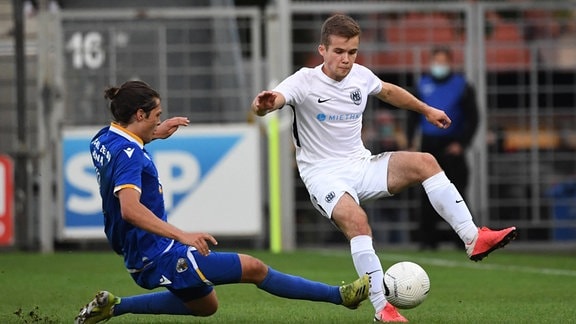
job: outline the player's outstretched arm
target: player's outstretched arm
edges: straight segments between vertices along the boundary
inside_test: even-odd
[[[163,121],[156,129],[153,135],[153,139],[165,139],[169,137],[177,131],[180,126],[188,126],[190,122],[187,117],[173,117]]]
[[[281,93],[273,91],[266,90],[259,93],[254,99],[251,105],[251,108],[254,113],[259,116],[263,116],[272,111],[279,109],[285,105],[285,97]]]
[[[440,128],[449,128],[451,121],[444,111],[430,106],[416,98],[416,97],[404,89],[396,85],[382,81],[382,90],[377,95],[378,98],[396,107],[417,112],[423,114],[430,123]]]

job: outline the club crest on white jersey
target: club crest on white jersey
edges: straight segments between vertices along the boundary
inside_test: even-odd
[[[350,97],[354,104],[359,105],[360,105],[362,101],[362,97],[361,90],[358,88],[354,88],[350,93]]]

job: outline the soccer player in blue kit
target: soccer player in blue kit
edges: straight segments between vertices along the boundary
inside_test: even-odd
[[[448,128],[451,123],[449,116],[442,110],[429,106],[398,86],[381,80],[369,69],[354,62],[358,54],[361,30],[356,21],[349,16],[338,14],[328,18],[322,26],[318,52],[323,58],[322,64],[312,68],[303,68],[288,77],[272,90],[261,91],[253,100],[251,108],[257,115],[262,116],[288,105],[294,113],[293,133],[297,164],[300,175],[309,192],[311,201],[320,214],[329,219],[339,228],[350,242],[350,249],[354,265],[359,275],[369,274],[371,284],[369,297],[375,309],[374,320],[384,322],[408,322],[391,304],[386,302],[383,289],[383,270],[372,244],[372,233],[366,213],[360,205],[361,201],[391,196],[412,185],[421,184],[434,208],[442,218],[448,222],[461,239],[469,258],[474,261],[481,260],[494,250],[504,246],[516,237],[516,227],[493,231],[487,227],[477,228],[464,200],[431,154],[419,152],[385,152],[374,155],[364,147],[361,136],[362,118],[369,94],[396,107],[422,114],[429,123],[440,128]]]
[[[207,233],[185,232],[168,223],[163,200],[163,189],[155,166],[145,148],[145,144],[157,138],[166,138],[173,134],[179,127],[188,125],[188,118],[176,117],[161,122],[162,107],[159,94],[143,81],[127,81],[119,87],[108,88],[105,92],[105,97],[110,100],[110,108],[114,121],[95,135],[90,144],[91,156],[95,167],[101,195],[106,237],[113,250],[124,257],[125,266],[135,282],[140,286],[147,289],[163,287],[168,290],[118,298],[108,291],[99,291],[95,298],[82,308],[75,319],[75,323],[95,323],[125,314],[160,314],[209,316],[217,312],[218,302],[214,289],[215,285],[234,283],[251,283],[274,295],[287,298],[327,302],[355,309],[368,295],[369,283],[368,276],[364,276],[347,285],[333,286],[282,273],[269,267],[257,258],[244,254],[210,251],[209,244],[217,244],[216,238]]]

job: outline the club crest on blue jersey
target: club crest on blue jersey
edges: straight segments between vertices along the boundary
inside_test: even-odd
[[[362,100],[362,96],[361,92],[359,88],[354,88],[350,93],[350,97],[354,104],[359,105],[361,104]]]
[[[188,264],[186,260],[187,259],[181,258],[180,257],[177,261],[176,267],[176,271],[179,273],[181,273],[187,270],[188,268]]]

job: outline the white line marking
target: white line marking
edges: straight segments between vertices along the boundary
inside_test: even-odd
[[[465,268],[485,270],[500,270],[514,272],[520,272],[538,274],[564,276],[576,277],[576,270],[572,270],[549,268],[545,268],[525,266],[503,265],[484,263],[478,263],[471,261],[454,261],[445,259],[420,257],[411,255],[407,255],[384,253],[378,253],[379,259],[392,262],[409,261],[418,263],[439,266],[457,268]],[[335,256],[349,256],[340,251],[331,250],[325,249],[327,250],[316,250],[316,252],[324,255]]]
[[[435,258],[418,257],[394,254],[380,254],[379,256],[381,260],[385,260],[394,262],[406,260],[412,261],[418,263],[444,267],[461,268],[468,268],[486,270],[493,270],[541,274],[546,275],[567,276],[576,277],[576,271],[571,270],[548,268],[542,268],[526,266],[502,265],[497,264],[477,263],[470,261],[464,262]]]

